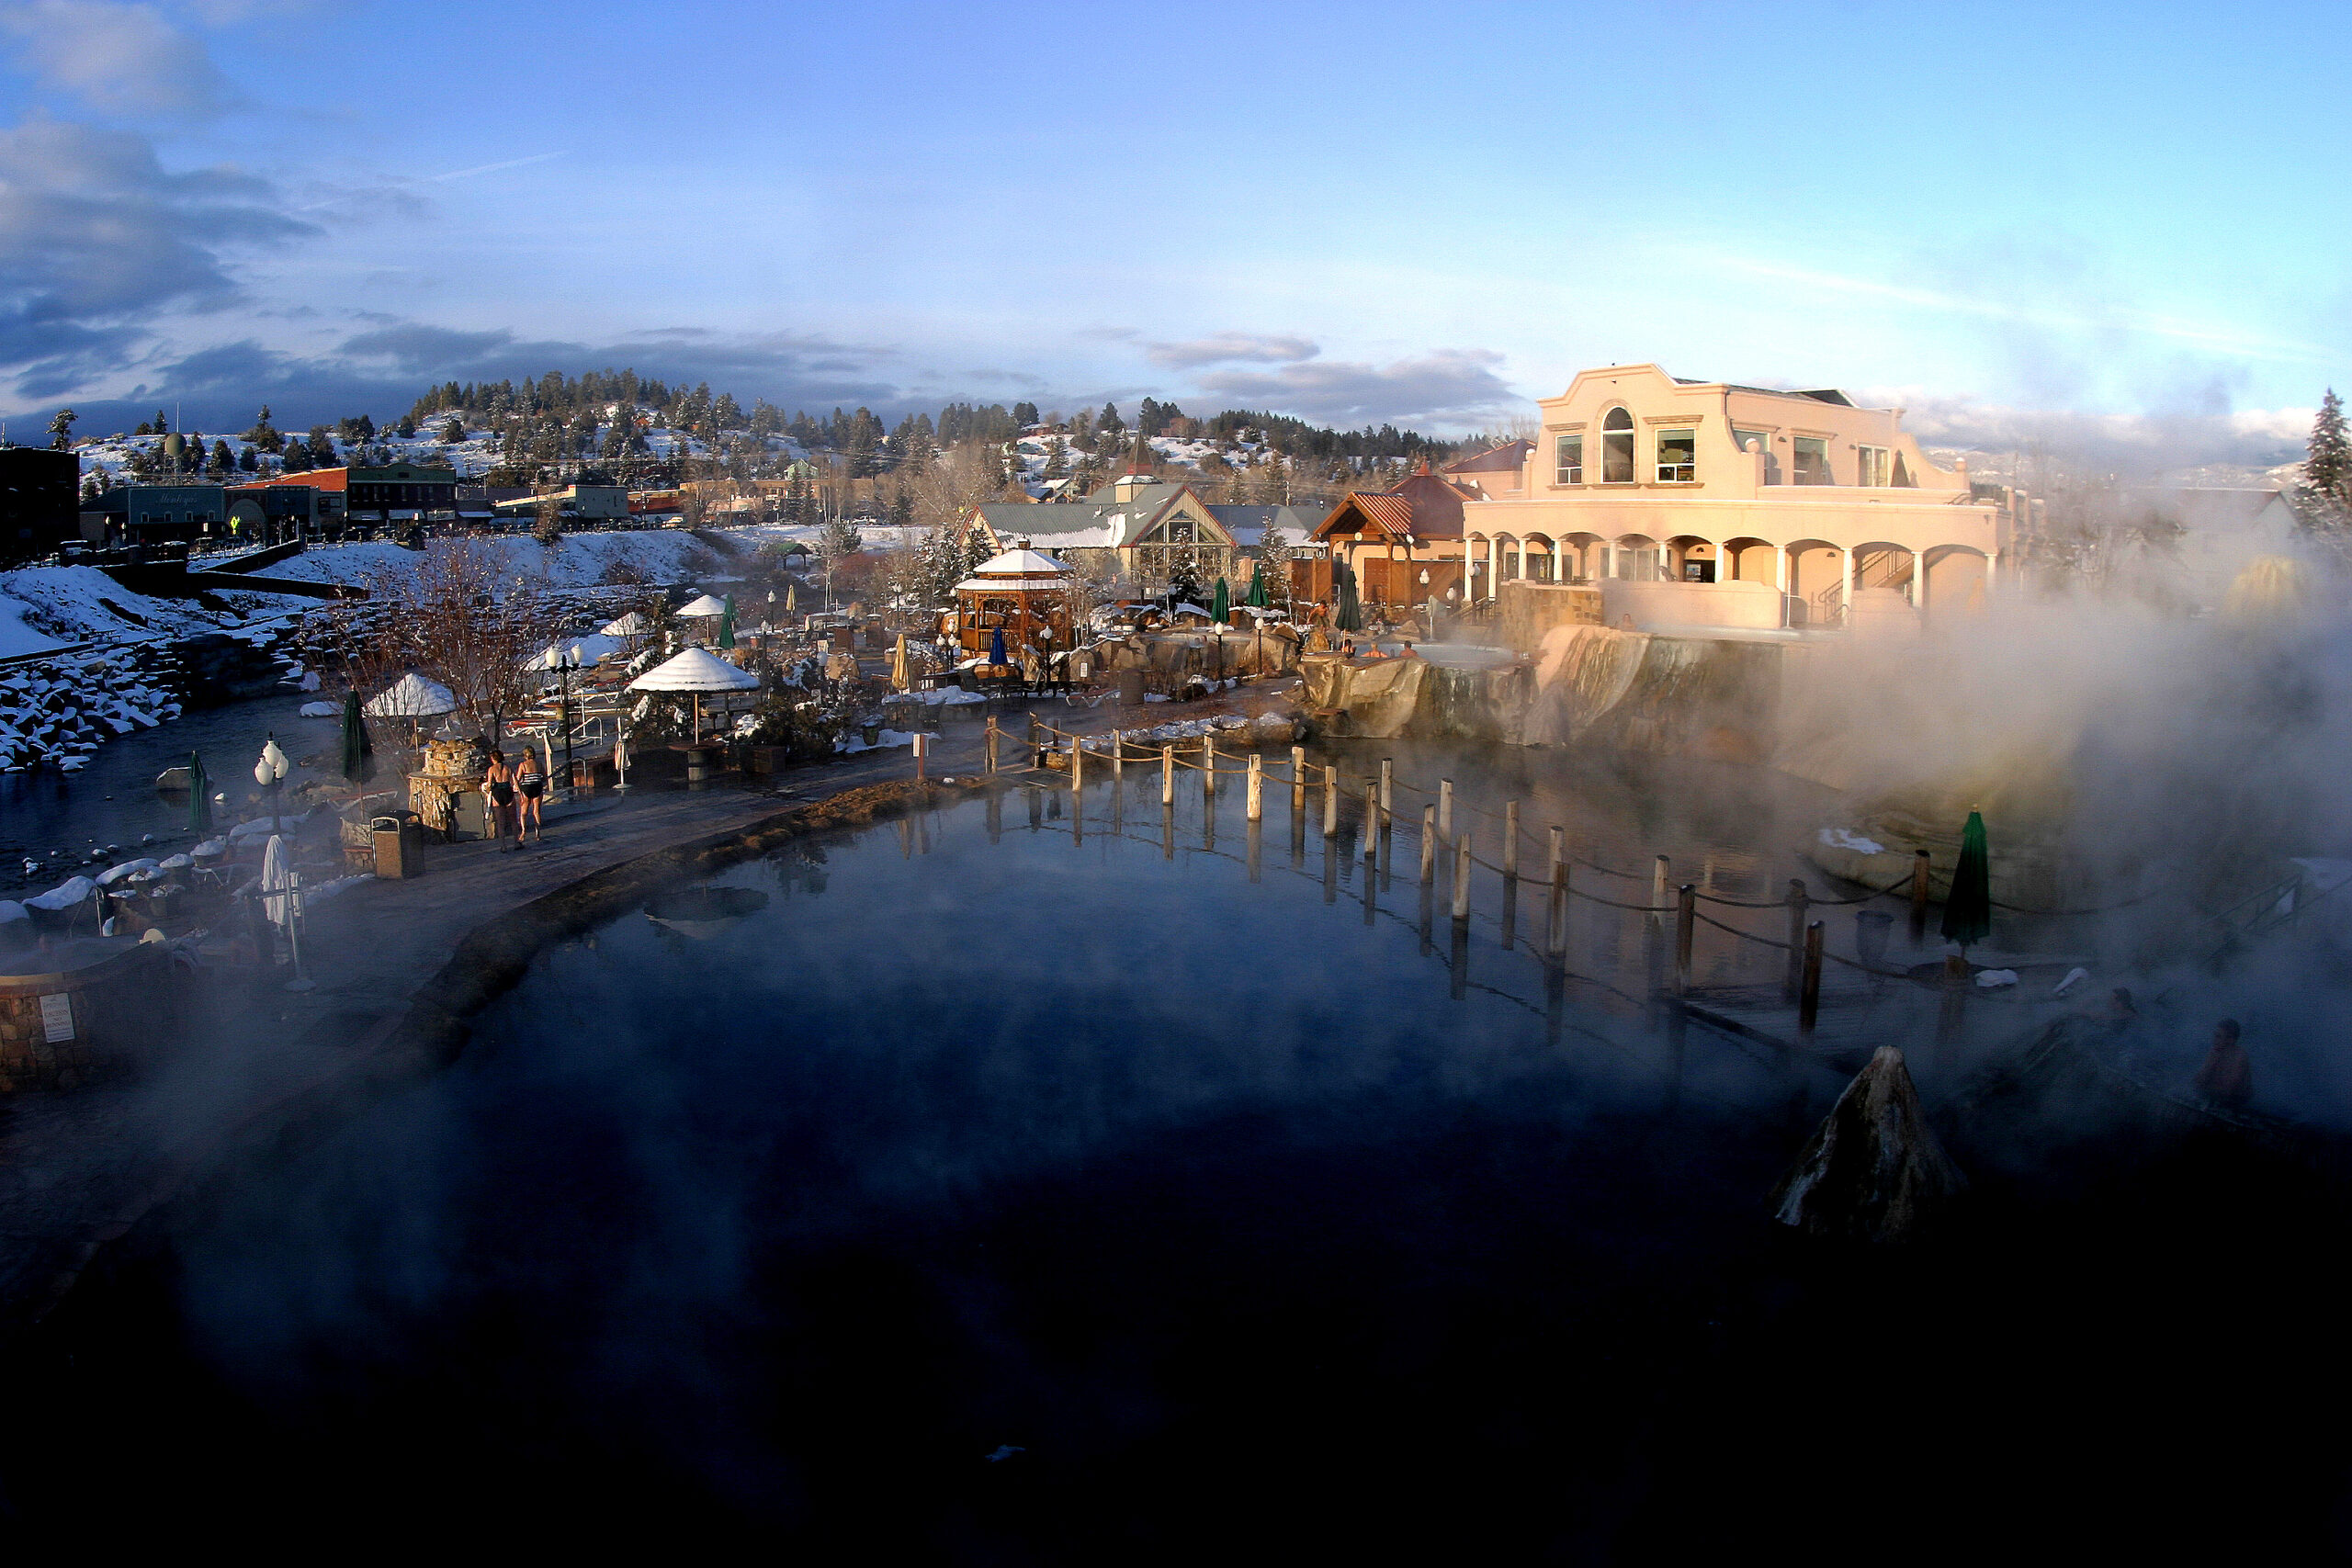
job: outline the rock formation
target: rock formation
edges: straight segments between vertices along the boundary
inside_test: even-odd
[[[1779,1222],[1824,1237],[1880,1242],[1905,1239],[1966,1186],[1966,1179],[1950,1158],[1929,1127],[1900,1049],[1883,1045],[1843,1093],[1826,1119],[1771,1197],[1774,1216]]]

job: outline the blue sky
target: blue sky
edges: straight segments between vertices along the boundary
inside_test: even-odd
[[[334,4],[296,0],[0,0],[0,403],[18,420],[71,400],[102,431],[141,404],[179,398],[200,426],[242,423],[264,397],[293,421],[398,410],[425,382],[626,365],[797,407],[931,408],[955,398],[1069,407],[1157,395],[1197,412],[1243,403],[1346,424],[1394,421],[1452,433],[1525,412],[1585,365],[1653,359],[1679,375],[1848,389],[1907,407],[1928,435],[2258,460],[2298,439],[2323,385],[2352,382],[2341,86],[2352,12],[2342,6],[1714,5],[1098,6]]]

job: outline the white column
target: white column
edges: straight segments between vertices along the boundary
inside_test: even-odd
[[[1927,565],[1924,551],[1915,549],[1911,552],[1914,576],[1914,608],[1923,619],[1928,608],[1928,587]]]
[[[1995,598],[1998,584],[1998,566],[2000,551],[1996,550],[1987,553],[1985,583],[1987,604]]]
[[[1496,538],[1490,535],[1487,540],[1487,570],[1486,579],[1487,596],[1490,600],[1498,595],[1498,546]]]
[[[1564,583],[1567,581],[1569,574],[1566,569],[1567,552],[1566,543],[1555,537],[1552,547],[1553,565],[1553,579],[1555,583]]]
[[[1775,581],[1776,589],[1781,597],[1780,603],[1781,625],[1786,627],[1789,624],[1787,596],[1789,590],[1790,560],[1786,547],[1776,543],[1773,547],[1775,562]]]
[[[1855,552],[1850,547],[1841,551],[1843,565],[1840,615],[1842,624],[1849,625],[1855,591]]]

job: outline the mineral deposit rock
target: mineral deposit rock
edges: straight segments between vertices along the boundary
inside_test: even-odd
[[[1775,1219],[1814,1235],[1842,1239],[1893,1242],[1908,1236],[1941,1205],[1965,1189],[1967,1179],[1944,1152],[1928,1122],[1900,1049],[1883,1045],[1851,1082],[1771,1198]]]

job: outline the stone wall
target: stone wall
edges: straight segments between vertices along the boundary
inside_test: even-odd
[[[1498,644],[1522,653],[1534,653],[1542,648],[1548,634],[1555,627],[1573,625],[1603,626],[1601,592],[1596,588],[1514,580],[1501,583],[1497,601],[1497,628]]]
[[[114,1076],[164,1038],[172,1022],[168,950],[164,943],[130,945],[115,956],[59,974],[0,976],[0,1094],[44,1089],[69,1089]],[[43,998],[61,996],[72,1017],[72,1039],[51,1042]]]

